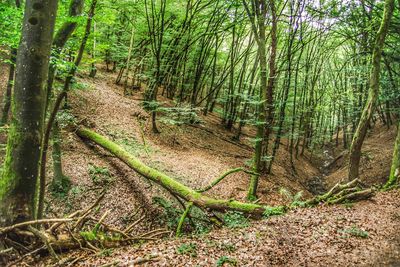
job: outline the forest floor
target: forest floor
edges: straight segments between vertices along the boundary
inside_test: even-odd
[[[348,205],[320,206],[313,208],[292,210],[285,215],[264,220],[239,224],[237,228],[212,229],[210,233],[176,239],[171,237],[145,243],[104,251],[99,255],[88,254],[80,250],[63,255],[63,257],[81,257],[77,264],[84,266],[98,266],[109,263],[113,266],[124,266],[139,258],[153,258],[143,265],[153,266],[221,266],[225,260],[225,265],[248,266],[400,266],[400,191],[379,193],[370,200]],[[80,77],[69,99],[71,110],[61,116],[66,120],[71,118],[70,113],[81,123],[110,138],[147,164],[194,188],[202,188],[226,170],[247,165],[252,156],[251,139],[255,131],[247,127],[240,142],[232,141],[235,131],[229,131],[222,127],[218,115],[201,116],[201,123],[193,126],[159,122],[160,134],[152,134],[149,122],[149,116],[141,106],[142,92],[136,92],[131,96],[123,96],[123,88],[114,84],[115,75],[99,69],[96,79]],[[105,221],[111,225],[124,226],[139,218],[142,213],[147,217],[134,229],[138,234],[153,229],[164,227],[167,222],[160,217],[162,209],[154,203],[156,197],[162,197],[169,201],[174,201],[165,190],[146,181],[104,150],[84,142],[73,133],[65,130],[63,134],[63,164],[65,174],[71,178],[72,188],[67,196],[54,195],[48,192],[46,214],[52,217],[61,217],[78,209],[91,205],[105,187],[106,194],[98,214],[110,209],[111,213]],[[292,199],[279,192],[283,189],[293,195],[302,190],[304,198],[312,197],[312,192],[325,190],[345,177],[346,168],[346,153],[340,148],[329,148],[329,157],[312,155],[308,152],[295,161],[296,173],[292,172],[284,140],[274,165],[272,175],[261,179],[259,190],[260,202],[270,205],[288,204]],[[377,126],[370,135],[363,149],[361,177],[364,183],[370,185],[383,182],[389,171],[395,130]],[[212,196],[245,200],[249,177],[245,174],[236,173],[208,192]],[[23,263],[29,266],[48,266],[49,258],[39,260],[28,259]],[[329,169],[321,170],[326,160],[330,160]],[[172,102],[160,96],[166,107]],[[52,177],[50,159],[48,178]]]

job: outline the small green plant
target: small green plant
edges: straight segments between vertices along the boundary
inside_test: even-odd
[[[345,234],[343,237],[351,236],[363,238],[368,238],[369,234],[368,232],[361,229],[356,226],[352,226],[351,228],[345,229],[341,231],[344,235]]]
[[[248,218],[246,218],[242,212],[230,211],[224,215],[224,221],[226,225],[230,228],[242,228],[247,227],[249,226],[249,222]]]
[[[181,215],[181,211],[173,206],[171,202],[161,197],[153,197],[153,203],[158,205],[163,209],[163,213],[161,217],[162,223],[163,223],[167,224],[168,228],[172,230],[173,229],[174,230],[178,223]]]
[[[223,256],[221,257],[217,260],[216,265],[218,267],[222,267],[226,263],[233,266],[237,266],[237,260],[233,258],[231,258],[227,256]]]
[[[77,121],[75,117],[71,112],[71,111],[67,109],[62,109],[64,110],[60,110],[57,114],[57,121],[62,129],[63,128],[64,128],[71,125],[76,125],[77,123]]]
[[[222,243],[221,245],[221,249],[228,252],[232,252],[236,251],[236,248],[234,244],[230,243]]]
[[[78,185],[76,186],[72,186],[72,187],[70,191],[70,192],[73,196],[77,196],[83,193],[84,192],[84,188],[82,186]]]
[[[99,185],[106,185],[112,182],[113,180],[113,178],[110,172],[107,167],[102,167],[91,164],[90,163],[88,167],[89,169],[89,173],[92,180],[94,184]]]
[[[354,207],[354,203],[350,202],[346,202],[342,204],[344,205],[343,206],[347,208],[348,209],[350,209]]]
[[[58,180],[53,179],[52,183],[50,185],[50,189],[52,193],[53,196],[57,198],[65,198],[68,194],[68,193],[71,188],[71,181],[69,177],[64,175],[59,180],[57,179]]]
[[[304,201],[301,201],[301,199],[303,195],[303,191],[300,191],[298,192],[294,195],[288,190],[287,189],[282,187],[281,189],[280,187],[279,193],[284,196],[291,202],[290,206],[293,207],[305,207],[305,205],[306,205]]]
[[[196,257],[197,255],[197,245],[194,243],[190,243],[188,244],[184,244],[180,245],[177,249],[177,253],[183,255],[188,255],[192,257]]]
[[[285,214],[286,210],[286,207],[284,206],[279,206],[275,207],[266,207],[264,212],[263,215],[264,218],[268,218],[272,216],[276,216]]]
[[[112,255],[113,251],[113,249],[105,249],[101,250],[98,254],[99,256],[104,257],[108,257]]]

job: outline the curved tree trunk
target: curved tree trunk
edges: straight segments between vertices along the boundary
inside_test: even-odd
[[[370,76],[370,82],[369,95],[357,128],[354,134],[350,150],[348,180],[350,181],[359,177],[359,167],[361,155],[361,150],[370,122],[375,110],[377,99],[379,94],[380,70],[381,57],[385,39],[393,13],[394,7],[394,0],[386,0],[384,13],[380,27],[376,37],[375,46],[374,44],[372,59],[372,66]]]
[[[46,92],[45,85],[48,73],[50,52],[57,9],[57,0],[46,0],[38,1],[26,0],[21,42],[18,50],[14,96],[12,102],[12,111],[14,115],[12,120],[7,143],[7,149],[2,179],[0,181],[0,225],[8,224],[33,218],[35,211],[35,197],[40,158],[41,143],[43,135],[44,115],[46,100]]]
[[[138,159],[133,156],[117,144],[89,129],[81,127],[76,130],[76,133],[81,137],[94,142],[102,147],[114,155],[135,171],[146,178],[160,185],[170,192],[195,205],[201,208],[219,211],[234,210],[255,215],[256,216],[262,216],[266,211],[269,215],[273,215],[274,211],[282,213],[283,211],[283,207],[271,207],[250,203],[245,203],[230,199],[217,199],[206,196],[180,183],[172,178],[157,170],[147,166]]]

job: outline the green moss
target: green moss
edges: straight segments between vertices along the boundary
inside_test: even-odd
[[[159,171],[149,167],[133,156],[121,147],[113,142],[102,136],[86,128],[77,128],[77,134],[83,137],[93,141],[116,156],[134,170],[148,179],[158,184],[189,202],[193,202],[195,205],[221,211],[234,210],[241,212],[261,215],[266,212],[266,214],[273,215],[282,214],[283,210],[282,207],[271,208],[253,203],[245,203],[234,200],[217,199],[211,198],[201,194]]]

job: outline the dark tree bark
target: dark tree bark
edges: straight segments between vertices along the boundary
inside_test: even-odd
[[[14,95],[12,103],[13,120],[12,120],[7,143],[7,149],[3,175],[0,181],[0,224],[4,225],[34,218],[35,210],[35,199],[36,187],[39,169],[41,143],[43,135],[44,114],[46,101],[46,91],[45,86],[49,65],[49,60],[57,8],[57,0],[44,0],[38,1],[26,0],[21,42],[18,51]]]
[[[13,48],[11,49],[10,60],[10,64],[8,81],[3,101],[2,117],[1,118],[0,125],[4,125],[8,122],[9,112],[11,104],[12,88],[13,88],[15,71],[15,66],[17,53],[17,49]]]

